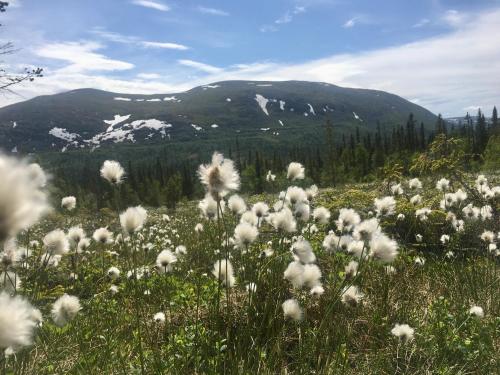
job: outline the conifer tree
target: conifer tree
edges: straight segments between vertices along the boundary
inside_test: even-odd
[[[492,112],[491,127],[491,134],[494,135],[499,135],[500,133],[499,125],[500,126],[498,119],[498,115],[496,106],[495,105]]]

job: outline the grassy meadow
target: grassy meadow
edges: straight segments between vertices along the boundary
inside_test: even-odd
[[[288,176],[288,187],[276,186],[272,173],[267,177],[266,194],[235,199],[230,177],[221,191],[215,182],[214,170],[219,168],[223,183],[229,167],[226,160],[206,166],[207,195],[203,201],[183,203],[173,212],[158,207],[124,213],[106,209],[93,213],[80,209],[71,198],[18,236],[17,245],[5,240],[1,272],[4,306],[0,306],[0,346],[14,343],[2,349],[0,369],[9,374],[387,374],[496,374],[500,365],[500,302],[498,248],[500,195],[497,187],[499,176],[468,176],[466,180],[438,181],[442,176],[418,180],[400,179],[399,183],[356,184],[318,190],[303,185],[300,170],[273,171]],[[27,341],[20,340],[11,316],[2,310],[15,299],[26,300],[41,313]],[[64,236],[47,235],[58,228],[64,231]],[[77,300],[59,300],[64,295],[75,296]]]

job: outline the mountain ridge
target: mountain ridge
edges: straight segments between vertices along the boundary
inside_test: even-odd
[[[184,92],[163,94],[124,94],[89,88],[76,89],[67,92],[36,97],[27,101],[0,108],[0,146],[7,150],[28,153],[44,151],[64,151],[74,149],[92,149],[123,144],[157,144],[201,140],[217,143],[240,136],[261,137],[264,143],[283,143],[309,138],[321,141],[326,121],[332,121],[338,134],[350,134],[357,128],[362,132],[374,132],[378,122],[385,131],[389,131],[395,126],[404,124],[411,112],[417,122],[423,122],[428,130],[434,126],[436,116],[424,108],[396,95],[379,90],[346,88],[326,83],[301,81],[221,81],[206,85],[198,86]]]

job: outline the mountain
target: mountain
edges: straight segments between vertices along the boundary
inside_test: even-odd
[[[42,96],[23,102],[0,108],[0,146],[8,151],[27,153],[54,151],[62,152],[75,149],[94,150],[98,148],[138,145],[150,145],[189,144],[196,148],[196,144],[207,143],[214,147],[239,139],[241,144],[248,140],[262,145],[277,144],[309,144],[320,141],[324,135],[324,125],[328,119],[333,123],[335,134],[353,134],[358,127],[361,133],[376,131],[377,120],[385,131],[391,131],[394,126],[405,124],[409,114],[413,113],[417,123],[423,122],[427,128],[432,128],[437,117],[427,110],[398,96],[382,91],[346,88],[324,83],[297,81],[272,82],[254,81],[224,81],[198,87],[182,93],[155,95],[139,95],[121,94],[91,89],[80,89],[54,95]]]

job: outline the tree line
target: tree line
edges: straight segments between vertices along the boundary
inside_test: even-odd
[[[373,133],[357,127],[351,134],[336,134],[335,124],[328,120],[324,126],[324,142],[313,147],[276,148],[272,150],[248,149],[241,148],[241,141],[237,138],[223,150],[219,150],[235,162],[242,177],[243,193],[256,194],[266,191],[278,190],[285,184],[283,172],[290,161],[298,161],[304,164],[308,172],[307,183],[323,186],[330,186],[350,182],[371,181],[380,177],[384,166],[396,163],[402,166],[403,173],[407,173],[414,157],[425,150],[437,134],[444,134],[448,137],[457,137],[464,141],[466,152],[474,156],[470,163],[470,168],[478,168],[490,140],[499,141],[500,128],[496,106],[489,121],[480,110],[475,118],[467,114],[462,122],[449,123],[439,115],[433,130],[429,131],[423,123],[417,123],[411,113],[405,124],[386,129],[378,122]],[[174,208],[179,200],[199,198],[203,193],[196,176],[197,166],[208,160],[199,156],[189,160],[165,160],[158,157],[153,160],[136,162],[130,160],[124,165],[127,175],[125,182],[117,189],[112,189],[102,181],[98,173],[99,161],[89,161],[79,170],[68,173],[68,168],[62,167],[53,171],[53,186],[55,193],[70,192],[78,198],[81,206],[91,209],[100,209],[106,207],[121,209],[132,205],[163,206]],[[278,177],[273,181],[267,181],[266,177],[269,170]]]

